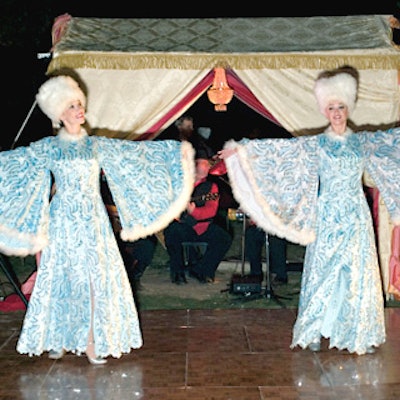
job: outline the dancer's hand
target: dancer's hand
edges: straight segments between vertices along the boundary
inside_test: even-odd
[[[228,148],[221,150],[217,153],[219,158],[221,159],[225,159],[229,157],[235,153],[237,152],[236,148]]]

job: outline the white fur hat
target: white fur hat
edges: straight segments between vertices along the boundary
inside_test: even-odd
[[[53,127],[58,128],[60,127],[60,118],[62,114],[73,101],[78,100],[79,99],[84,108],[86,105],[86,97],[76,81],[69,76],[63,75],[53,77],[42,84],[36,96],[36,99],[41,109],[53,123]]]
[[[335,70],[324,72],[320,74],[315,83],[314,91],[320,111],[325,116],[325,110],[330,102],[335,101],[343,102],[347,107],[350,114],[353,110],[357,99],[358,83],[358,72],[351,67],[342,67]]]

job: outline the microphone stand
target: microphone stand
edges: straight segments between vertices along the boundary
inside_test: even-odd
[[[241,240],[241,273],[243,277],[245,274],[245,245],[246,225],[247,221],[246,218],[247,218],[245,213],[243,213],[242,235]]]
[[[269,252],[269,240],[268,235],[266,232],[265,239],[265,245],[266,245],[265,249],[266,257],[265,256],[266,262],[266,282],[265,295],[267,299],[271,299],[272,295],[273,297],[273,292],[271,282],[270,271]]]

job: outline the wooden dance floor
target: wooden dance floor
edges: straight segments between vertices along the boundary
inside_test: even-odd
[[[144,311],[140,313],[144,340],[144,347],[118,359],[110,359],[106,365],[92,366],[84,356],[79,357],[68,354],[61,360],[49,360],[46,353],[39,357],[31,357],[18,354],[15,349],[24,313],[20,311],[0,314],[0,367],[1,374],[0,399],[82,399],[86,400],[105,399],[206,400],[252,400],[331,399],[400,400],[400,308],[386,308],[387,342],[372,355],[358,356],[335,350],[328,350],[324,341],[321,353],[313,353],[308,350],[290,350],[291,331],[295,318],[296,309],[181,310],[165,311]]]

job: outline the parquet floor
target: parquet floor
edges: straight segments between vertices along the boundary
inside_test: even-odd
[[[254,400],[329,399],[396,400],[400,398],[400,308],[386,308],[387,342],[372,355],[357,356],[327,348],[327,343],[323,343],[322,351],[318,353],[298,349],[290,350],[291,330],[295,319],[296,309],[177,310],[167,311],[144,311],[140,313],[145,346],[119,359],[110,359],[106,365],[96,366],[89,364],[86,358],[69,354],[57,361],[48,359],[47,354],[31,358],[17,353],[15,349],[24,313],[20,311],[0,314],[0,399],[81,399],[90,400],[101,399],[212,400]]]

